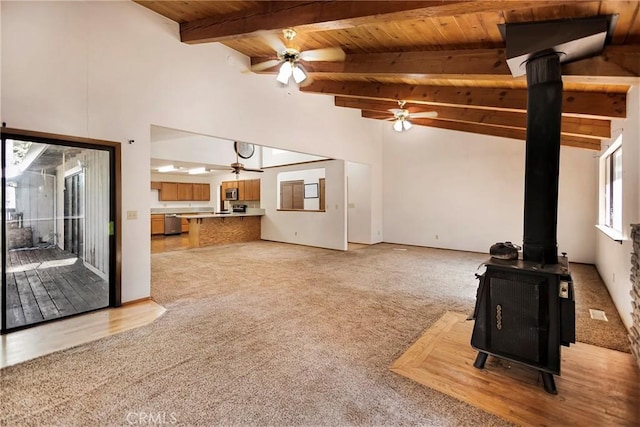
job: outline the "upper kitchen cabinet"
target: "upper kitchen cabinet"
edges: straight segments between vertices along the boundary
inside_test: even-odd
[[[260,179],[254,179],[250,180],[245,180],[244,189],[245,189],[244,196],[244,200],[251,201],[255,201],[260,200]]]
[[[231,188],[238,188],[238,201],[256,201],[260,200],[260,179],[253,179],[250,180],[223,181],[221,184],[221,199],[224,200],[224,194],[226,189]]]
[[[187,183],[165,182],[160,182],[159,199],[161,201],[210,201],[210,184],[206,183]]]
[[[193,200],[198,201],[210,201],[210,184],[193,183]]]
[[[187,201],[194,200],[193,195],[193,184],[191,183],[179,183],[177,184],[178,196],[178,200],[181,201]]]
[[[161,187],[159,193],[159,201],[178,201],[178,183],[172,182],[162,182]]]

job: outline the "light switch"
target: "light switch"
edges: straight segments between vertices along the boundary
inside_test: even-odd
[[[137,211],[127,211],[127,219],[130,220],[137,220]]]

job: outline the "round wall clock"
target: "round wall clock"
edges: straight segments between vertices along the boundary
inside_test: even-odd
[[[251,158],[254,153],[255,148],[253,144],[237,141],[234,142],[234,147],[237,154],[241,157],[245,159]]]

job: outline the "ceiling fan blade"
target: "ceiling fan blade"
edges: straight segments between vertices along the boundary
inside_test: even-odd
[[[391,108],[393,109],[389,109],[387,110],[394,114],[402,114],[403,110],[404,109],[395,108]]]
[[[260,32],[258,36],[262,38],[262,41],[277,53],[279,53],[286,49],[286,45],[284,43],[279,37],[274,34],[264,31],[266,32]]]
[[[247,168],[243,168],[244,171],[251,172],[260,172],[260,173],[264,172],[264,170],[258,169]]]
[[[346,57],[345,52],[341,48],[337,47],[332,47],[328,48],[324,48],[312,50],[301,52],[300,57],[302,60],[309,61],[344,61]]]
[[[438,113],[435,111],[432,111],[428,112],[420,112],[412,113],[410,114],[410,118],[416,118],[414,119],[425,118],[434,118],[438,117]]]
[[[258,72],[277,66],[281,61],[277,59],[272,59],[274,60],[270,60],[256,64],[252,65],[250,71],[255,73]]]

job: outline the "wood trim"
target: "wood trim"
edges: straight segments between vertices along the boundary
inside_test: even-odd
[[[121,294],[122,256],[122,172],[121,147],[121,143],[113,143],[114,151],[115,168],[114,175],[114,185],[113,189],[115,193],[115,221],[115,253],[114,264],[115,283],[112,297],[110,302],[113,307],[119,307],[121,304]]]
[[[514,139],[526,141],[526,129],[511,128],[474,123],[457,122],[435,119],[411,119],[411,124],[452,130]],[[601,141],[588,138],[584,138],[566,135],[561,135],[561,145],[583,148],[600,151],[601,147]],[[371,114],[364,110],[361,115],[366,118],[378,118],[378,113]]]
[[[276,211],[287,212],[321,212],[323,213],[327,211],[323,210],[317,210],[299,209],[276,209]]]
[[[150,296],[148,297],[146,297],[133,300],[125,302],[122,303],[121,306],[127,306],[140,303],[146,301],[154,301],[152,297]]]
[[[317,93],[393,101],[402,100],[414,103],[418,103],[451,106],[462,106],[506,110],[527,111],[527,89],[436,86],[374,83],[325,81],[319,80],[299,88],[304,93]],[[565,90],[563,94],[563,113],[598,117],[603,118],[626,118],[626,93],[612,93],[571,91]]]
[[[205,18],[180,24],[180,37],[182,42],[191,44],[222,41],[256,36],[256,34],[278,34],[283,28],[294,27],[300,32],[322,31],[351,28],[357,26],[370,24],[383,20],[399,20],[422,19],[471,13],[522,9],[557,4],[551,1],[517,1],[513,0],[483,1],[474,1],[356,1],[293,1],[259,2],[254,8]],[[147,2],[139,1],[143,6]]]
[[[512,81],[517,80],[525,81],[525,77],[513,78],[506,62],[506,49],[461,49],[460,50],[422,51],[348,54],[344,62],[305,62],[304,69],[314,78],[323,80],[323,74],[338,74],[341,78],[352,80],[356,77],[386,77],[414,79],[422,78],[456,80]],[[602,84],[605,77],[613,84],[637,84],[640,73],[640,46],[628,45],[624,46],[607,46],[601,55],[562,65],[563,79],[569,78],[570,82],[595,83]],[[253,65],[265,62],[273,58],[254,57],[250,60]],[[278,64],[258,73],[277,74]]]
[[[438,113],[437,119],[508,127],[526,129],[526,112],[516,111],[502,111],[464,107],[456,107],[436,105],[413,104],[404,107],[411,113],[434,111]],[[563,116],[561,130],[563,134],[600,140],[611,138],[611,120]],[[372,114],[368,118],[389,119],[392,115],[389,110],[399,107],[396,102],[344,97],[336,97],[334,102],[336,106],[366,110]],[[372,117],[376,112],[380,112],[378,117]]]
[[[12,135],[21,136],[31,138],[35,138],[44,140],[63,141],[71,144],[65,144],[73,146],[73,142],[84,145],[91,144],[99,146],[118,147],[122,144],[121,143],[112,141],[80,137],[58,134],[42,132],[27,130],[4,127],[0,128],[0,133],[4,133]]]

